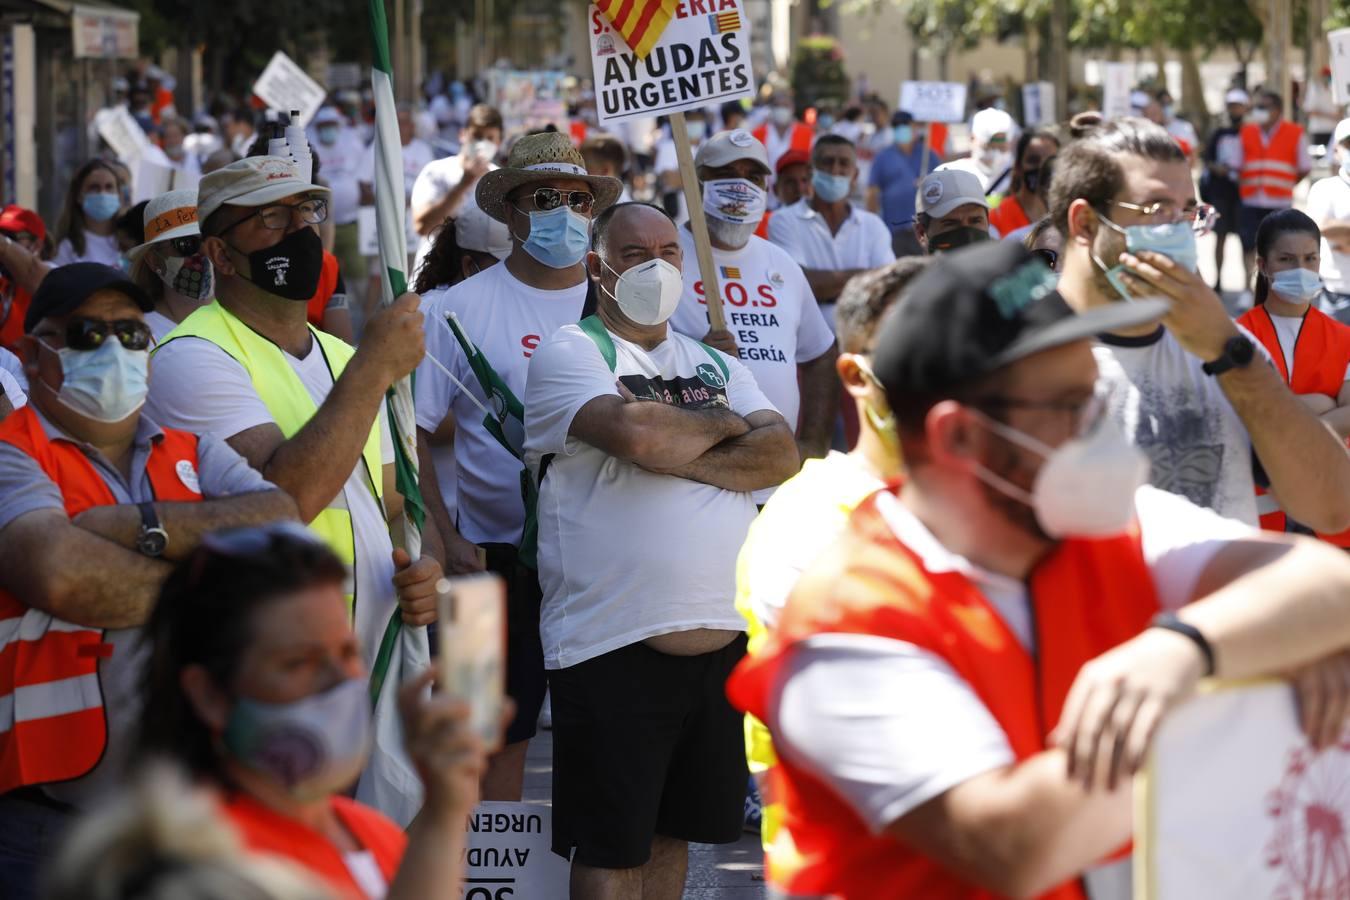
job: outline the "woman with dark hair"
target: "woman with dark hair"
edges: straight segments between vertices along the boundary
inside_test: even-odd
[[[1270,214],[1258,228],[1256,236],[1257,271],[1255,287],[1255,306],[1238,319],[1266,348],[1277,370],[1300,400],[1344,438],[1350,436],[1350,328],[1319,311],[1314,304],[1323,287],[1319,272],[1321,233],[1314,221],[1300,210],[1288,209]],[[1258,490],[1262,527],[1271,530],[1306,530],[1285,517],[1271,495]],[[1350,547],[1350,530],[1341,534],[1321,537],[1343,547]]]
[[[342,898],[459,898],[466,819],[474,804],[486,759],[483,743],[467,727],[468,705],[440,693],[427,696],[432,670],[409,682],[399,694],[407,750],[424,783],[425,801],[409,836],[381,814],[344,796],[364,768],[372,738],[368,681],[344,596],[345,567],[323,543],[298,524],[283,524],[213,533],[168,576],[144,633],[151,650],[144,677],[146,704],[140,744],[146,756],[169,757],[205,784],[220,789],[224,809],[250,849],[286,857],[318,875]]]
[[[58,227],[60,242],[52,265],[59,266],[74,262],[89,261],[119,267],[120,252],[114,232],[116,218],[122,207],[123,178],[115,166],[104,160],[95,157],[77,170],[69,185]]]
[[[1028,129],[1020,137],[1017,143],[1012,171],[1010,191],[989,214],[990,225],[997,229],[1001,237],[1022,239],[1022,235],[1013,234],[1048,214],[1048,177],[1042,168],[1059,152],[1060,144],[1058,137],[1052,132],[1040,129]]]
[[[457,217],[447,220],[435,233],[426,255],[416,274],[414,291],[422,294],[440,288],[445,288],[471,277],[505,259],[511,250],[510,235],[505,225],[491,218],[474,204],[463,209]]]

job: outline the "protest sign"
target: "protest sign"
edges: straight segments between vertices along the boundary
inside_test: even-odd
[[[277,51],[253,86],[253,93],[273,109],[288,113],[293,110],[300,111],[300,125],[307,126],[321,106],[327,93],[325,88],[309,76],[304,70],[282,51]]]
[[[596,6],[588,7],[588,22],[598,118],[601,125],[635,118],[670,114],[755,96],[750,48],[750,15],[744,8],[745,0],[680,0],[671,19],[645,59],[639,59]]]
[[[487,73],[489,103],[502,113],[505,135],[512,136],[552,124],[560,130],[566,130],[568,123],[563,83],[567,77],[566,72],[549,70],[527,71],[494,69]]]
[[[1127,63],[1105,63],[1101,68],[1103,98],[1101,112],[1104,119],[1108,120],[1131,115],[1132,109],[1130,100],[1133,78],[1133,67]]]
[[[551,808],[541,805],[511,802],[481,802],[469,818],[463,900],[567,900],[570,866],[567,860],[551,852]]]
[[[1023,85],[1023,124],[1028,127],[1054,124],[1057,120],[1055,106],[1055,90],[1052,82],[1037,82]]]
[[[1332,70],[1332,83],[1334,102],[1339,106],[1350,104],[1350,28],[1343,28],[1328,32],[1328,38],[1330,49],[1330,63]]]
[[[120,159],[130,167],[139,160],[151,143],[140,125],[124,106],[119,106],[100,109],[94,119],[96,131]]]
[[[964,121],[967,89],[964,83],[905,81],[901,85],[898,109],[909,113],[916,122],[956,123]]]
[[[1230,900],[1291,897],[1350,897],[1350,730],[1337,744],[1319,753],[1311,748],[1298,726],[1292,688],[1286,682],[1214,688],[1176,710],[1162,723],[1145,772],[1136,777],[1135,896],[1141,900],[1192,900],[1197,897],[1220,897]]]

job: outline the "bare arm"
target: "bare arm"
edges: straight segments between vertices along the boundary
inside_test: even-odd
[[[52,266],[42,260],[36,255],[6,236],[0,236],[0,265],[9,272],[15,283],[30,294],[34,293]]]
[[[14,409],[7,397],[0,393],[0,421],[3,421]]]
[[[455,215],[464,199],[473,190],[481,177],[489,168],[491,160],[482,160],[473,154],[461,154],[464,176],[449,191],[444,198],[434,203],[414,207],[412,211],[414,227],[420,235],[426,236],[436,229],[449,217]]]
[[[171,568],[168,562],[148,558],[73,524],[61,510],[39,510],[19,516],[0,531],[0,586],[32,607],[69,622],[93,628],[125,628],[143,625]]]
[[[835,302],[850,278],[868,270],[862,269],[830,270],[803,268],[803,271],[817,301],[822,303]]]
[[[431,451],[431,446],[437,444],[446,426],[442,422],[442,428],[432,435],[422,428],[418,428],[419,478],[425,503],[428,509],[428,519],[434,523],[439,533],[442,552],[441,562],[446,574],[459,575],[482,571],[483,567],[478,546],[463,538],[456,529],[445,505]],[[453,414],[447,414],[447,419],[452,421],[448,431],[453,434]]]
[[[184,558],[196,548],[204,534],[220,529],[258,525],[280,520],[297,518],[297,505],[288,494],[279,490],[266,490],[200,502],[159,502],[154,504],[157,516],[169,539],[163,558],[172,561]],[[131,504],[91,507],[72,521],[79,528],[104,538],[123,548],[134,551],[141,524],[141,517],[137,506]]]
[[[323,314],[321,329],[325,332],[338,338],[349,344],[355,344],[353,325],[349,308],[345,307],[328,307]]]
[[[1342,387],[1332,409],[1321,414],[1320,419],[1342,439],[1350,437],[1350,382],[1345,382]]]
[[[690,463],[724,440],[745,434],[751,429],[745,419],[725,408],[687,410],[673,405],[651,401],[627,400],[615,394],[593,398],[586,402],[574,417],[569,430],[569,436],[598,448],[610,455],[653,470],[669,470]]]
[[[865,206],[868,211],[874,213],[879,214],[881,210],[881,193],[879,188],[875,186],[868,186],[865,195]]]
[[[824,457],[828,451],[839,400],[840,384],[835,367],[838,352],[836,345],[831,345],[830,349],[812,361],[798,366],[800,389],[800,408],[797,438],[802,458]]]
[[[763,409],[745,417],[752,430],[745,434],[722,441],[688,464],[661,472],[731,491],[750,492],[779,485],[798,471],[800,464],[797,447],[791,431],[779,413]]]

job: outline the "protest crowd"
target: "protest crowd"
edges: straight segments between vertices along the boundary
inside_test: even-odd
[[[73,173],[56,222],[12,202],[0,208],[0,896],[8,898],[463,898],[475,807],[523,801],[530,744],[551,731],[550,849],[568,865],[554,896],[590,900],[683,897],[694,844],[733,844],[752,834],[769,898],[1130,898],[1134,786],[1164,722],[1208,680],[1280,679],[1292,686],[1298,725],[1314,750],[1340,745],[1350,708],[1350,121],[1319,79],[1297,108],[1269,86],[1226,85],[1222,121],[1200,135],[1159,83],[1135,85],[1126,115],[1085,107],[1059,122],[1018,122],[995,93],[972,95],[959,124],[923,122],[869,90],[819,109],[773,78],[745,98],[602,126],[596,91],[583,84],[557,123],[511,123],[478,81],[435,79],[418,102],[387,107],[378,92],[334,91],[307,121],[248,101],[178,111],[155,65],[119,76],[116,102],[147,135],[172,187],[133,202],[139,170],[107,143]],[[500,643],[455,640],[471,582],[489,572],[503,595]],[[458,652],[499,668],[501,703],[447,681]],[[1224,272],[1228,236],[1238,237],[1245,283],[1234,293],[1199,271]]]

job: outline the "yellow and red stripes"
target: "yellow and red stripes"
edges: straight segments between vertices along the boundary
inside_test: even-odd
[[[644,59],[651,51],[675,13],[678,0],[596,0],[596,6],[610,21],[639,59]]]

